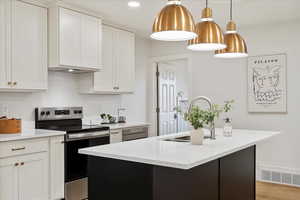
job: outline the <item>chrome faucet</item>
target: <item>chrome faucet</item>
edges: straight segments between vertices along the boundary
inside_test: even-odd
[[[194,98],[191,102],[189,106],[188,113],[190,113],[194,104],[198,101],[201,100],[203,100],[207,102],[209,106],[210,111],[211,110],[213,109],[213,105],[211,99],[207,98],[209,97],[201,96],[197,96],[199,97]],[[215,133],[215,125],[214,121],[212,121],[209,127],[210,131],[210,135],[209,138],[213,140],[217,139],[216,138]]]

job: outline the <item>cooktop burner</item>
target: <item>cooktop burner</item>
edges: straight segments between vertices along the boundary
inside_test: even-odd
[[[62,131],[66,131],[68,135],[69,134],[87,132],[105,131],[109,130],[109,126],[93,125],[84,125],[82,124],[83,112],[83,108],[81,107],[47,107],[45,108],[36,108],[35,111],[35,118],[36,128],[41,129],[55,130]]]

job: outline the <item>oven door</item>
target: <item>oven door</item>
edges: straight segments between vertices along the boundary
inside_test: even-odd
[[[107,144],[109,144],[109,131],[102,131],[100,132],[71,134],[67,135],[65,146],[65,180],[66,200],[82,200],[88,198],[87,183],[87,174],[88,156],[77,153],[79,149],[89,147]]]

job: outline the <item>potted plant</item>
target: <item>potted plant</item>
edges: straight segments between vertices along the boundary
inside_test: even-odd
[[[213,104],[212,109],[208,110],[204,110],[202,109],[198,106],[193,106],[190,111],[191,112],[184,113],[184,119],[190,122],[194,129],[191,132],[191,143],[197,145],[202,145],[203,143],[204,133],[203,128],[206,126],[211,126],[214,122],[220,115],[223,112],[229,112],[232,106],[233,101],[226,101],[224,106],[216,105],[218,104]],[[177,111],[180,112],[180,111],[181,110]]]

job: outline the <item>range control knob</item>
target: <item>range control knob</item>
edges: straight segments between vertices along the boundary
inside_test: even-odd
[[[46,114],[47,116],[50,115],[50,111],[47,111]]]
[[[45,114],[45,112],[43,110],[40,114],[42,115],[40,116],[44,116]]]

